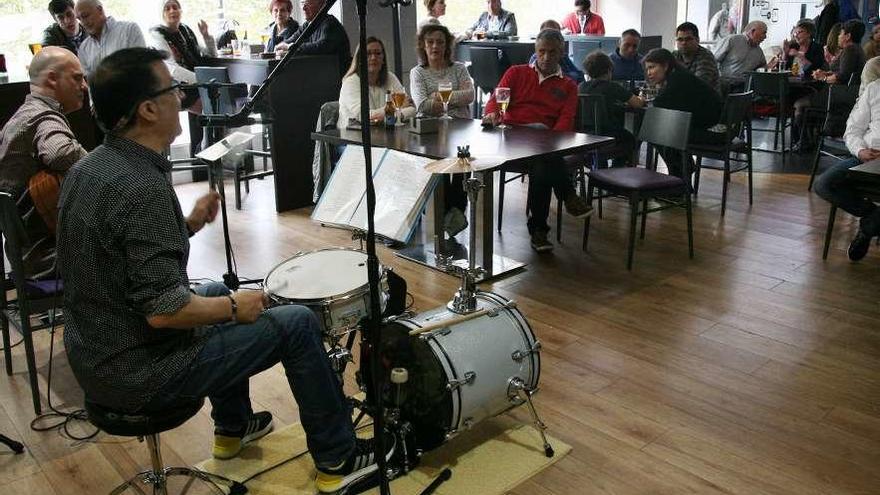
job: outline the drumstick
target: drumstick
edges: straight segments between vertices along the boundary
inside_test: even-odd
[[[446,327],[454,325],[483,316],[494,310],[482,309],[475,312],[444,320],[419,328],[410,331],[408,335],[414,336],[433,331]]]

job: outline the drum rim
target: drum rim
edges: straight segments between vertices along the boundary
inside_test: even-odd
[[[331,306],[339,302],[348,300],[365,294],[363,289],[369,286],[369,282],[343,293],[320,298],[313,298],[309,299],[303,298],[292,299],[271,293],[267,287],[266,282],[277,269],[286,262],[298,257],[325,251],[351,251],[361,253],[366,256],[368,254],[360,249],[337,247],[329,247],[306,251],[301,251],[287,258],[273,267],[266,276],[262,285],[263,291],[270,299],[278,303]],[[387,278],[387,268],[379,262],[380,283]]]

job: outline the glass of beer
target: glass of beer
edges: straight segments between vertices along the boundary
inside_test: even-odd
[[[395,126],[404,126],[403,120],[402,109],[405,105],[407,96],[405,92],[401,89],[393,90],[391,96],[393,105],[397,116]]]
[[[497,87],[495,90],[495,96],[496,102],[499,106],[500,114],[502,122],[498,127],[500,129],[506,129],[510,127],[503,122],[504,116],[510,101],[510,88],[504,87]]]
[[[270,35],[265,33],[260,35],[260,39],[263,46],[263,50],[265,51],[267,45],[270,38]]]
[[[453,84],[449,81],[441,81],[438,85],[438,93],[440,98],[443,105],[443,114],[440,118],[444,120],[450,120],[453,118],[448,115],[448,106],[453,90]]]

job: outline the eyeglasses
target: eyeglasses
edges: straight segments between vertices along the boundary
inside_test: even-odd
[[[135,115],[140,104],[146,101],[154,99],[167,93],[174,92],[177,99],[183,99],[184,95],[184,90],[197,88],[196,86],[177,82],[168,87],[152,92],[137,100],[125,116],[118,121],[111,131],[118,132],[128,127]],[[108,130],[104,129],[105,133]]]

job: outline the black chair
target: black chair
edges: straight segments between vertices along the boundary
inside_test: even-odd
[[[628,198],[630,203],[630,223],[627,260],[627,269],[631,271],[635,244],[637,216],[642,215],[641,235],[644,239],[647,214],[673,207],[681,207],[686,209],[689,257],[693,258],[692,204],[689,184],[684,179],[660,173],[646,168],[628,167],[595,170],[590,172],[587,187],[587,202],[592,204],[593,190],[597,189]],[[690,177],[689,158],[687,154],[691,117],[691,113],[653,107],[647,110],[639,134],[639,139],[652,145],[681,151],[683,177]],[[587,217],[584,224],[583,249],[587,249],[591,217]],[[654,198],[664,201],[662,205],[648,209],[648,200]]]
[[[167,495],[167,482],[169,477],[180,477],[186,479],[185,494],[193,481],[200,480],[217,494],[228,493],[218,485],[218,481],[226,486],[231,494],[243,494],[248,491],[244,485],[221,476],[186,467],[165,467],[161,457],[160,433],[176,428],[197,414],[204,403],[204,399],[182,404],[175,408],[152,412],[126,413],[95,403],[86,398],[85,407],[89,422],[110,435],[145,438],[148,446],[151,460],[151,469],[143,471],[118,486],[110,494],[119,495],[130,488],[139,493],[146,493],[141,485],[146,485],[148,493]]]
[[[497,48],[489,47],[470,47],[471,66],[469,66],[470,72],[477,90],[477,99],[474,111],[475,118],[480,118],[482,114],[483,104],[483,95],[492,93],[506,70],[510,65],[506,58],[503,51]]]
[[[818,136],[818,141],[812,164],[808,190],[811,190],[818,170],[819,160],[822,155],[833,157],[839,161],[851,156],[842,138],[846,128],[846,122],[857,100],[859,87],[847,85],[829,85],[828,92],[827,104],[823,117],[823,123]]]
[[[53,321],[57,317],[56,310],[63,302],[63,283],[59,280],[29,280],[24,272],[25,248],[29,242],[17,205],[10,194],[3,192],[0,195],[0,230],[5,241],[5,252],[11,266],[11,278],[14,285],[16,295],[14,300],[8,300],[6,290],[8,280],[4,261],[0,257],[0,268],[3,274],[4,289],[0,298],[0,320],[2,320],[2,335],[7,375],[12,375],[12,370],[9,331],[10,323],[21,333],[24,345],[34,410],[37,415],[42,413],[32,332],[52,327]],[[36,325],[32,325],[30,318],[48,313],[47,319]],[[27,214],[38,214],[33,209]]]
[[[872,174],[854,174],[851,170],[848,176],[848,180],[855,188],[857,193],[876,203],[880,203],[880,175],[876,172]],[[837,210],[837,206],[832,204],[830,210],[826,231],[823,250],[823,260],[827,258],[834,227]],[[877,242],[880,243],[880,238]]]
[[[249,149],[245,150],[244,160],[235,164],[232,168],[235,192],[235,209],[241,209],[241,186],[243,182],[245,193],[249,193],[249,181],[266,177],[274,174],[274,170],[268,169],[266,160],[273,159],[270,145],[272,133],[270,120],[262,119],[263,131],[261,135],[263,142],[263,150],[257,150]],[[203,114],[233,114],[238,111],[237,98],[246,96],[246,89],[241,92],[236,92],[235,88],[223,87],[218,89],[218,100],[217,109],[213,106],[207,88],[198,88],[202,101]],[[201,83],[214,81],[227,84],[230,80],[227,67],[195,67],[194,69],[197,81]],[[263,171],[254,171],[253,157],[263,158]]]
[[[748,175],[749,206],[753,201],[752,152],[751,119],[750,112],[753,99],[753,91],[745,93],[732,93],[726,98],[725,109],[721,122],[725,127],[724,140],[723,144],[714,145],[710,144],[691,144],[688,148],[688,153],[697,157],[696,161],[694,185],[695,194],[699,191],[700,176],[702,168],[710,168],[723,171],[721,216],[725,214],[728,188],[731,174],[737,172],[745,170]],[[721,161],[723,165],[702,164],[703,157]],[[731,162],[738,163],[736,167],[731,168]],[[745,154],[745,158],[739,157]]]
[[[769,72],[752,72],[750,76],[747,91],[752,91],[756,101],[762,101],[772,103],[766,110],[758,107],[753,108],[753,115],[774,118],[775,124],[773,128],[753,128],[752,131],[765,132],[774,132],[774,144],[772,150],[753,148],[754,150],[775,152],[778,148],[780,139],[782,143],[781,151],[784,163],[787,150],[786,146],[785,133],[786,128],[791,127],[793,118],[793,108],[789,99],[790,87],[787,73]]]

